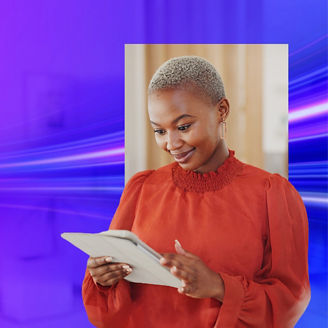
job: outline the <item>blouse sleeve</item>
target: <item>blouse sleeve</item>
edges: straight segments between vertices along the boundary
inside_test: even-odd
[[[255,275],[254,280],[250,280],[241,275],[235,276],[224,273],[220,273],[225,285],[225,293],[223,301],[215,327],[235,328],[243,327],[289,328],[294,326],[308,305],[310,298],[310,289],[308,273],[307,253],[308,243],[308,226],[306,210],[299,194],[289,182],[278,174],[274,174],[269,179],[269,186],[266,192],[269,234],[265,247],[262,267]]]
[[[130,290],[130,286],[128,281],[122,279],[116,284],[109,287],[104,287],[95,284],[88,270],[86,271],[82,287],[82,295],[85,308],[90,322],[97,327],[123,327],[128,319],[129,308],[131,304]],[[119,205],[111,222],[110,229],[116,229],[131,230],[133,222],[135,216],[135,212],[141,189],[147,176],[151,174],[152,170],[148,170],[135,174],[126,185],[122,194]]]

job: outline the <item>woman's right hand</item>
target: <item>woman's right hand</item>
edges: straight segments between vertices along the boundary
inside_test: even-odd
[[[100,284],[101,286],[108,287],[116,283],[132,272],[132,268],[128,264],[122,263],[112,263],[112,258],[107,256],[102,257],[89,257],[87,264],[87,268],[95,284]]]

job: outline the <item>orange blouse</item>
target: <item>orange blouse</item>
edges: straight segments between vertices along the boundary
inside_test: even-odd
[[[204,174],[183,170],[176,162],[156,170],[149,170],[136,174],[126,185],[110,228],[131,230],[159,253],[175,252],[173,240],[178,239],[184,248],[200,257],[207,266],[221,275],[225,286],[225,293],[223,302],[210,298],[198,299],[179,294],[175,288],[163,286],[131,283],[123,279],[115,285],[107,288],[95,285],[87,269],[82,289],[84,304],[90,321],[97,327],[137,327],[144,328],[153,327],[160,328],[175,327],[180,328],[219,327],[226,328],[245,327],[276,328],[293,327],[306,308],[310,298],[307,257],[308,233],[307,215],[301,197],[292,185],[284,178],[277,174],[272,174],[250,165],[244,164],[234,157],[234,152],[230,150],[230,155],[217,171]]]

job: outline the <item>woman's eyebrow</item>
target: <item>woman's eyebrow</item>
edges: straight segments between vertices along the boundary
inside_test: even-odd
[[[184,114],[182,115],[181,115],[172,121],[172,124],[176,123],[180,120],[187,117],[188,118],[192,118],[195,116],[188,114]],[[158,126],[159,126],[161,125],[152,121],[149,122],[152,124]]]

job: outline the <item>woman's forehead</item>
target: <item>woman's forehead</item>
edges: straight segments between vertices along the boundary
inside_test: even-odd
[[[207,110],[212,106],[208,104],[200,97],[187,90],[172,89],[170,90],[163,90],[154,92],[149,96],[148,101],[148,109],[150,121],[157,123],[172,121],[181,116],[183,116],[183,118],[198,117],[202,115],[206,115]]]
[[[159,107],[164,106],[165,108],[170,107],[189,107],[193,103],[209,105],[209,102],[205,100],[203,95],[198,92],[198,90],[174,89],[169,89],[163,90],[156,91],[149,95],[148,99],[148,103],[149,107]]]

